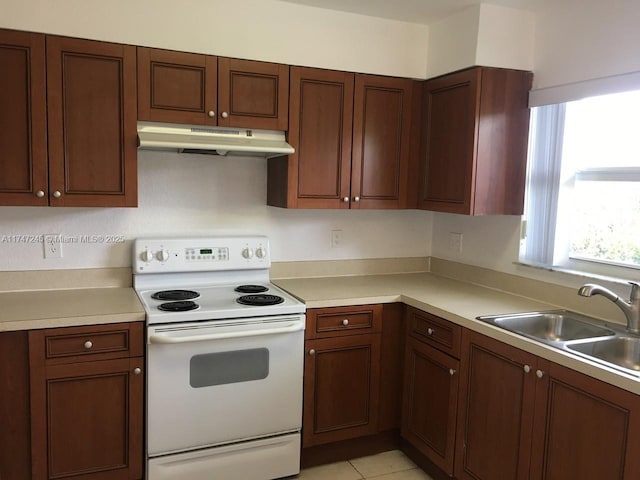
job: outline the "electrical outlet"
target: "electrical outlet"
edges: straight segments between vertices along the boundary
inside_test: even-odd
[[[337,248],[342,246],[342,230],[332,230],[331,233],[331,248]]]
[[[60,239],[60,234],[44,234],[43,237],[44,257],[45,259],[58,258],[62,258],[62,251]]]
[[[449,250],[454,253],[462,253],[462,248],[463,234],[459,233],[449,232]]]

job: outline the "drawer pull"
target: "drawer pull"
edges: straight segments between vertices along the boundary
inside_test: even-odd
[[[87,349],[91,349],[93,347],[93,343],[89,340],[84,343],[84,348]]]
[[[142,371],[141,368],[137,367],[135,369],[134,367],[133,373],[136,375],[140,375]]]
[[[430,335],[430,336],[434,334],[434,330],[432,328],[428,328],[427,331],[428,335]]]
[[[344,319],[343,318],[342,323],[344,326],[348,326],[349,325],[349,321],[348,319]]]

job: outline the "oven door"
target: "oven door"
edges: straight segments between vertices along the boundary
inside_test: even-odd
[[[155,326],[148,327],[147,404],[147,450],[150,457],[297,431],[301,429],[303,360],[305,315],[229,321],[215,321]]]

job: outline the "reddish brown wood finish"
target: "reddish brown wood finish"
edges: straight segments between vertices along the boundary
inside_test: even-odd
[[[459,376],[459,361],[410,336],[407,340],[406,352],[402,431],[402,436],[436,465],[449,475],[453,474]]]
[[[404,305],[400,303],[382,304],[381,362],[380,371],[380,386],[379,419],[378,430],[383,431],[400,428],[401,422],[403,375],[404,367],[405,328],[404,313]]]
[[[418,340],[427,343],[449,355],[459,359],[461,343],[462,327],[436,316],[412,307],[407,307],[407,322],[410,335]]]
[[[29,355],[28,337],[27,332],[0,332],[0,446],[0,478],[8,480],[31,479],[30,422]]]
[[[293,208],[349,208],[351,165],[351,153],[354,75],[351,73],[291,66],[289,130],[288,139],[296,151],[293,155],[268,160],[268,187],[267,204],[274,206]],[[347,202],[342,201],[346,196]]]
[[[355,84],[353,131],[353,150],[351,180],[351,208],[406,208],[407,204],[412,106],[412,81],[407,79],[366,75],[355,75]]]
[[[423,209],[471,215],[502,214],[516,215],[522,213],[523,205],[529,118],[527,101],[532,79],[531,72],[483,67],[476,67],[425,82],[424,101],[424,129],[422,180],[419,207]]]
[[[536,377],[533,371],[537,357],[466,329],[463,332],[459,404],[455,460],[455,476],[461,480],[519,480],[529,477],[531,442],[534,414]],[[525,373],[524,365],[532,367],[529,373]]]
[[[0,101],[0,182],[0,205],[48,205],[46,109],[45,35],[5,30],[0,30]],[[36,195],[38,191],[45,193],[41,198]]]
[[[287,130],[288,123],[289,66],[288,65],[218,57],[218,101],[220,113],[218,119],[218,125],[222,126],[254,128],[277,130]]]
[[[33,480],[66,478],[70,477],[89,480],[137,480],[142,478],[143,450],[143,417],[144,375],[133,373],[136,368],[144,369],[144,357],[128,357],[133,353],[139,354],[143,348],[141,335],[131,333],[128,337],[137,344],[126,349],[108,348],[92,357],[77,357],[70,348],[68,357],[59,356],[47,359],[49,340],[63,339],[63,329],[54,329],[49,336],[47,330],[29,332],[31,404],[31,447]],[[114,332],[113,325],[70,328],[66,339],[72,338],[82,329],[92,331],[99,336],[105,328],[108,335]],[[141,332],[141,324],[130,324]],[[103,360],[111,356],[120,358]]]
[[[306,447],[374,434],[378,431],[379,374],[380,370],[380,334],[368,334],[310,340],[305,342],[306,353],[305,358],[303,436],[303,447]]]
[[[127,323],[106,324],[99,327],[91,326],[69,327],[30,331],[30,341],[33,348],[40,352],[44,352],[44,356],[38,356],[32,359],[32,364],[43,362],[49,365],[76,362],[104,360],[127,357],[144,356],[143,340],[144,326],[139,322]],[[89,348],[84,347],[87,340],[93,345]]]
[[[50,186],[49,199],[51,206],[87,206],[120,207],[137,205],[136,68],[136,47],[62,37],[47,36],[47,84]],[[59,198],[54,194],[60,192]]]
[[[217,125],[217,57],[172,51],[137,47],[138,96],[138,120],[205,125]],[[208,113],[213,111],[213,117]]]
[[[308,310],[306,318],[307,324],[305,335],[307,339],[331,337],[358,334],[380,333],[382,326],[382,305],[362,305],[360,306],[334,307],[314,309]]]
[[[531,467],[531,479],[552,479],[577,478],[584,480],[616,479],[629,480],[640,478],[640,460],[638,456],[640,445],[640,397],[631,393],[586,376],[562,366],[540,359],[537,368],[545,374],[536,384],[536,418]]]

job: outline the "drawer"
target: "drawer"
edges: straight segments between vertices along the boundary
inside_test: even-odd
[[[408,320],[407,318],[408,332],[411,337],[428,344],[456,358],[460,358],[461,339],[462,327],[436,316],[408,306],[407,311]]]
[[[376,333],[381,332],[382,305],[363,305],[361,306],[336,307],[307,310],[307,323],[306,338],[315,338],[332,337],[346,335]]]
[[[33,330],[29,334],[31,360],[40,359],[38,363],[53,364],[121,358],[140,356],[144,354],[143,333],[143,325],[140,321],[135,323],[121,323],[95,326],[59,328],[42,330]]]

